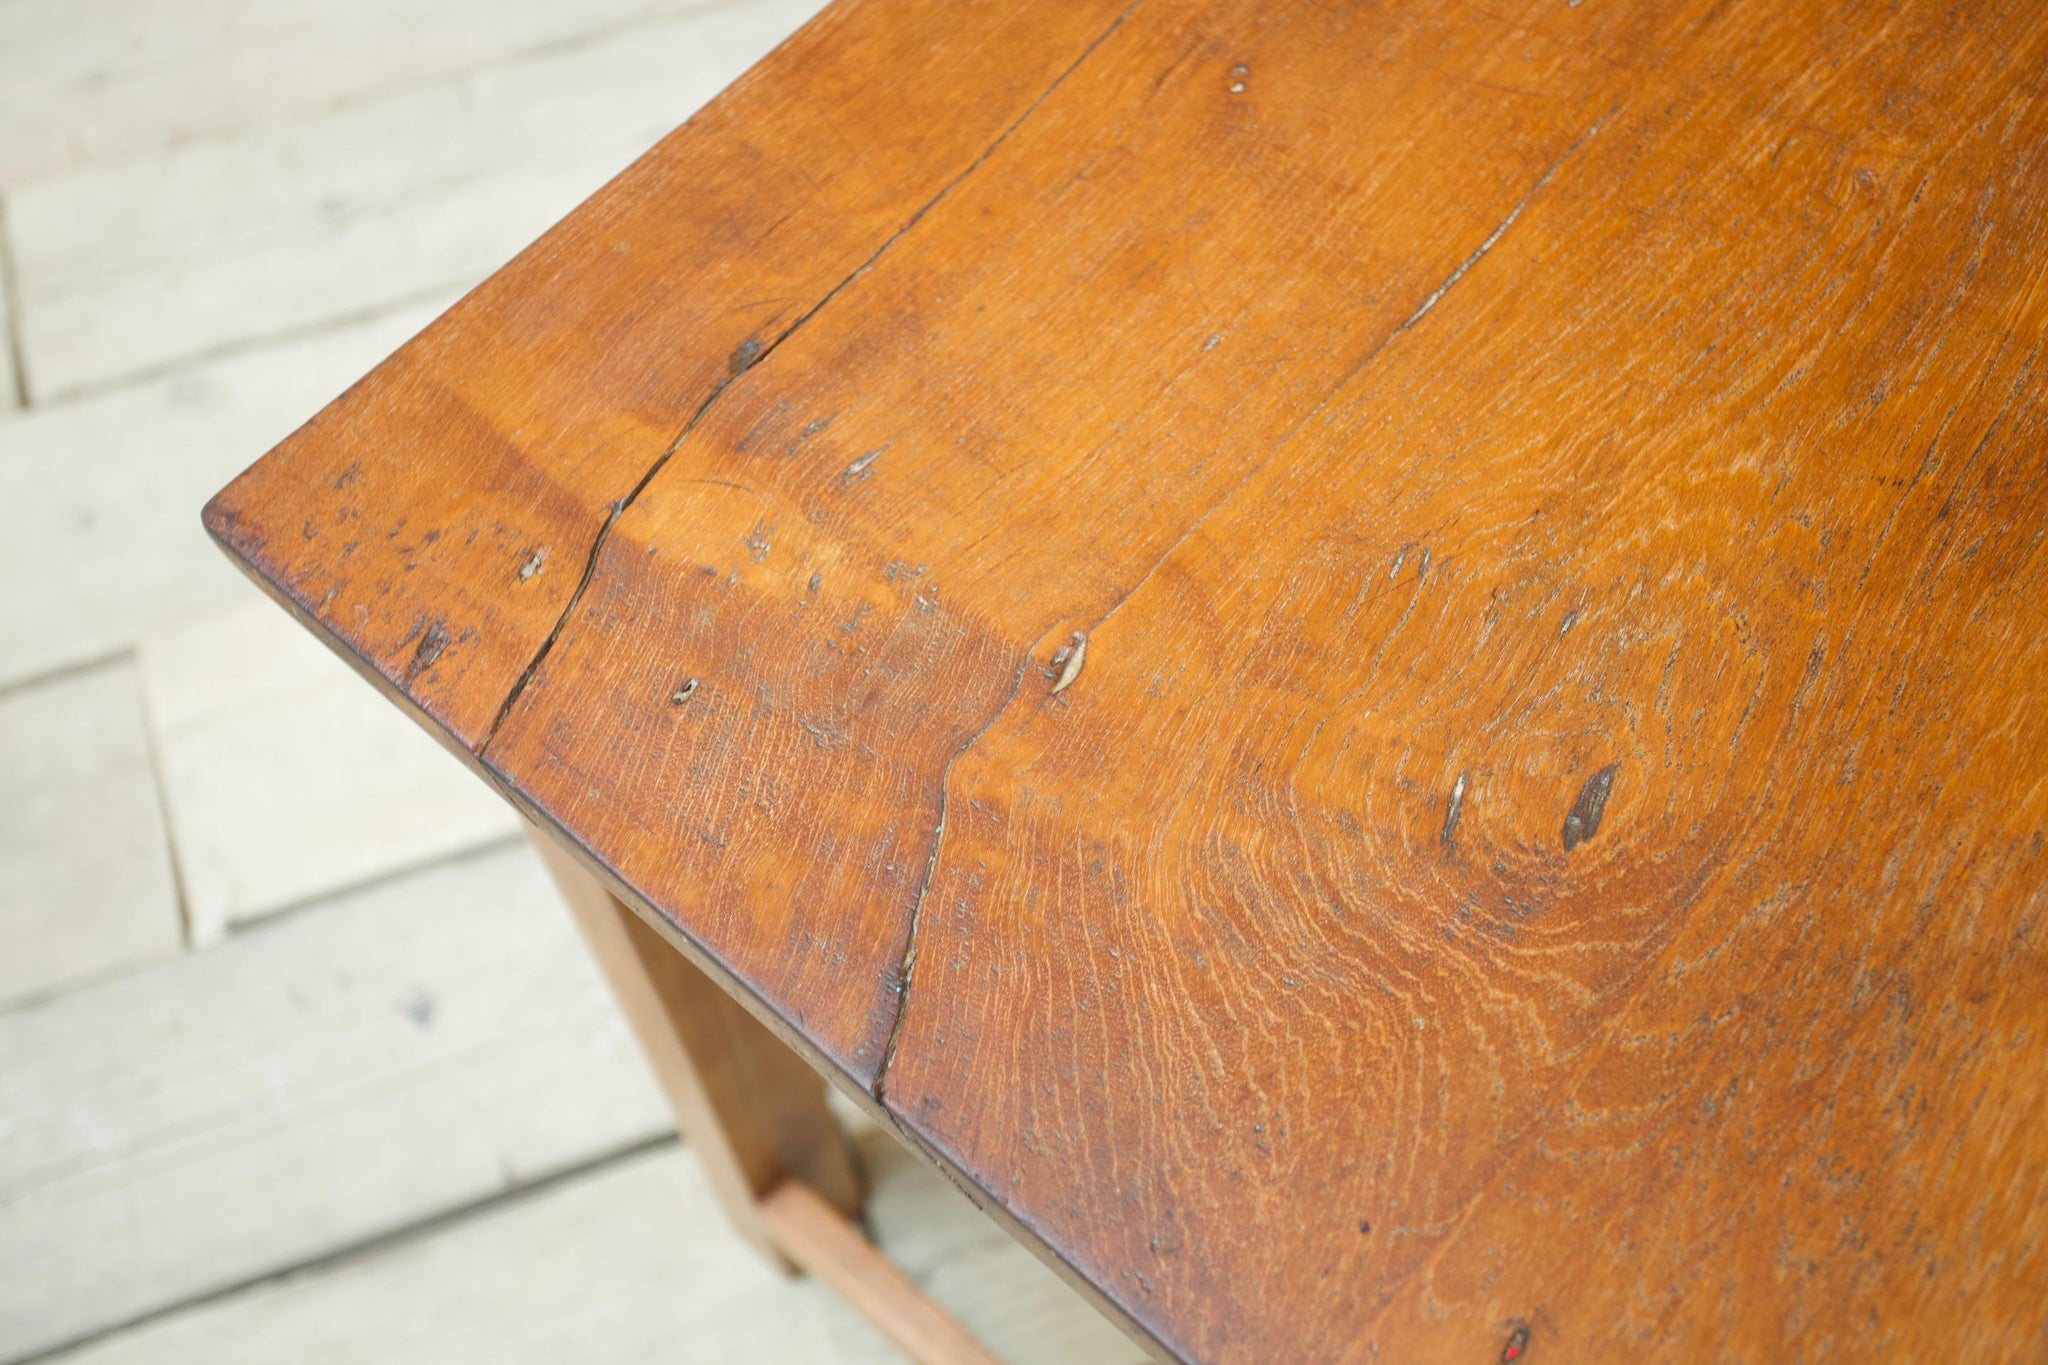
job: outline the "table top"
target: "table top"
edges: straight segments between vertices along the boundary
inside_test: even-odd
[[[529,813],[566,834],[621,892],[1161,1354],[1211,1361],[2013,1357],[2048,1332],[2048,924],[2048,425],[2038,358],[2048,311],[2048,10],[2027,0],[1315,3],[843,0],[220,494],[206,523],[230,553]]]

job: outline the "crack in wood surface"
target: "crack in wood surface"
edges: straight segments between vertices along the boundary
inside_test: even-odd
[[[1024,678],[1032,669],[1036,645],[1021,660],[1010,690],[979,727],[959,745],[943,767],[938,778],[938,811],[926,868],[910,908],[903,951],[895,976],[896,1002],[883,1053],[870,1089],[877,1103],[885,1107],[885,1080],[895,1057],[907,1013],[907,1005],[920,942],[919,931],[923,907],[935,876],[949,808],[949,783],[954,766],[1008,710],[1020,693]]]
[[[1145,0],[1132,0],[979,154],[881,242],[870,255],[764,346],[750,336],[735,352],[735,358],[752,346],[743,363],[730,364],[730,373],[716,382],[679,432],[624,497],[613,502],[594,539],[580,577],[560,615],[510,689],[474,752],[483,757],[580,605],[613,530],[619,520],[678,451],[731,384],[768,361],[781,345],[876,264],[911,230],[994,155]]]
[[[886,1107],[885,1082],[896,1055],[906,1019],[925,900],[934,881],[945,829],[951,775],[958,762],[1013,705],[1036,655],[1036,644],[1028,651],[1007,696],[951,756],[940,773],[937,818],[927,868],[909,912],[904,950],[895,976],[895,1007],[885,1047],[870,1090],[876,1101]],[[1272,444],[1271,453],[1279,452],[1365,370],[1396,337],[1415,326],[1501,239],[1562,166],[1584,146],[1617,111],[1610,108],[1551,163],[1486,238],[1404,320],[1389,331],[1296,422]],[[1267,463],[1256,460],[1224,493],[1199,513],[1130,586],[1077,639],[1090,638],[1123,608],[1218,510],[1224,507]],[[1133,5],[1090,48],[1091,52],[1137,5]]]

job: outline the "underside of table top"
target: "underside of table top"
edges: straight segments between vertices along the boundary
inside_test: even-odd
[[[2039,350],[2048,313],[2048,10],[2037,4],[1718,0],[1375,4],[843,0],[224,491],[206,524],[238,561],[748,1000],[1163,1353],[1213,1361],[2017,1357],[2048,1334],[2048,990],[2048,476]]]

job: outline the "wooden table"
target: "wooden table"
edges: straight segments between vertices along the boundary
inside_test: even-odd
[[[2048,9],[2032,0],[1585,0],[1386,4],[843,0],[220,494],[205,521],[233,557],[544,829],[696,1138],[764,1245],[857,1279],[887,1274],[837,1217],[858,1195],[812,1083],[748,1033],[757,1019],[919,1149],[1159,1355],[1206,1361],[2036,1359],[2048,1334],[2048,439]],[[930,1356],[959,1345],[897,1285],[870,1296]]]

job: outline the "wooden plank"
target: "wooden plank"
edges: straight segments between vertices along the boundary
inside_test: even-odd
[[[762,1200],[760,1212],[777,1243],[801,1267],[832,1287],[920,1365],[995,1365],[995,1358],[953,1319],[926,1297],[912,1281],[854,1227],[841,1212],[804,1181],[791,1178],[775,1188]]]
[[[1077,37],[1065,9],[947,23],[907,0],[836,11],[221,498],[209,522],[232,552],[614,879],[1159,1351],[1194,1359],[1571,1357],[2016,1356],[2044,1331],[2042,1072],[2043,756],[2040,481],[2048,11],[2013,5],[1569,6],[1147,4]],[[763,148],[826,148],[805,97],[868,130],[876,31],[1045,59],[999,135],[900,227],[833,219],[871,244],[859,267],[708,381],[702,329],[664,287],[725,309],[760,268],[759,235],[637,216],[658,173],[710,200]],[[954,70],[907,117],[954,130],[988,106],[977,73]],[[521,598],[514,568],[565,548],[576,575]],[[329,525],[404,530],[398,551],[347,551]],[[379,450],[434,450],[428,473],[375,474]],[[804,165],[823,182],[865,160],[866,142]]]
[[[509,258],[650,143],[676,125],[811,12],[815,0],[771,0],[629,29],[603,41],[425,82],[334,111],[29,184],[9,195],[23,334],[33,391],[43,399],[101,387],[199,355],[287,335],[466,287]]]
[[[238,608],[146,637],[140,652],[141,672],[192,938],[204,944],[236,924],[484,845],[518,837],[521,824],[511,809],[430,739],[363,686],[344,665],[264,602],[244,601]]]
[[[639,1156],[346,1261],[187,1309],[54,1360],[67,1365],[265,1365],[281,1359],[416,1365],[486,1359],[506,1365],[554,1365],[562,1360],[621,1361],[676,1359],[748,1365],[878,1365],[903,1359],[840,1298],[816,1278],[785,1278],[749,1250],[725,1222],[703,1170],[687,1148]],[[1135,1365],[1130,1345],[916,1160],[879,1138],[863,1148],[877,1177],[875,1216],[887,1220],[891,1254],[945,1265],[932,1284],[1018,1365]]]
[[[181,940],[179,909],[134,668],[124,663],[72,675],[0,696],[0,944],[0,1006],[44,994],[177,953]]]
[[[593,0],[571,7],[538,0],[369,0],[347,5],[306,4],[249,8],[227,0],[206,0],[181,6],[179,23],[169,25],[147,0],[29,0],[0,7],[0,185],[13,188],[93,165],[142,157],[199,139],[217,138],[379,95],[399,86],[444,77],[542,49],[592,42],[615,30],[707,8],[706,0]]]
[[[788,1265],[761,1205],[765,1196],[794,1176],[841,1219],[861,1209],[861,1181],[847,1138],[827,1105],[822,1079],[720,987],[602,887],[554,837],[530,828],[531,838],[567,903],[666,1094],[681,1131],[702,1162],[730,1222],[762,1253],[778,1264]]]
[[[348,1247],[650,1139],[670,1128],[663,1104],[536,859],[518,848],[455,863],[301,912],[212,949],[0,1018],[0,1361],[15,1359]]]
[[[501,1362],[688,1360],[886,1364],[901,1357],[816,1280],[788,1280],[748,1248],[726,1225],[701,1169],[688,1149],[670,1148],[638,1156],[361,1256],[186,1310],[54,1359],[68,1365],[267,1365],[278,1360],[369,1361],[414,1365],[485,1359]]]
[[[0,687],[132,650],[150,632],[246,602],[246,589],[192,531],[190,507],[257,454],[290,433],[308,411],[331,397],[433,317],[432,310],[414,309],[310,339],[204,365],[118,391],[0,419],[0,580],[35,588],[0,595]]]

